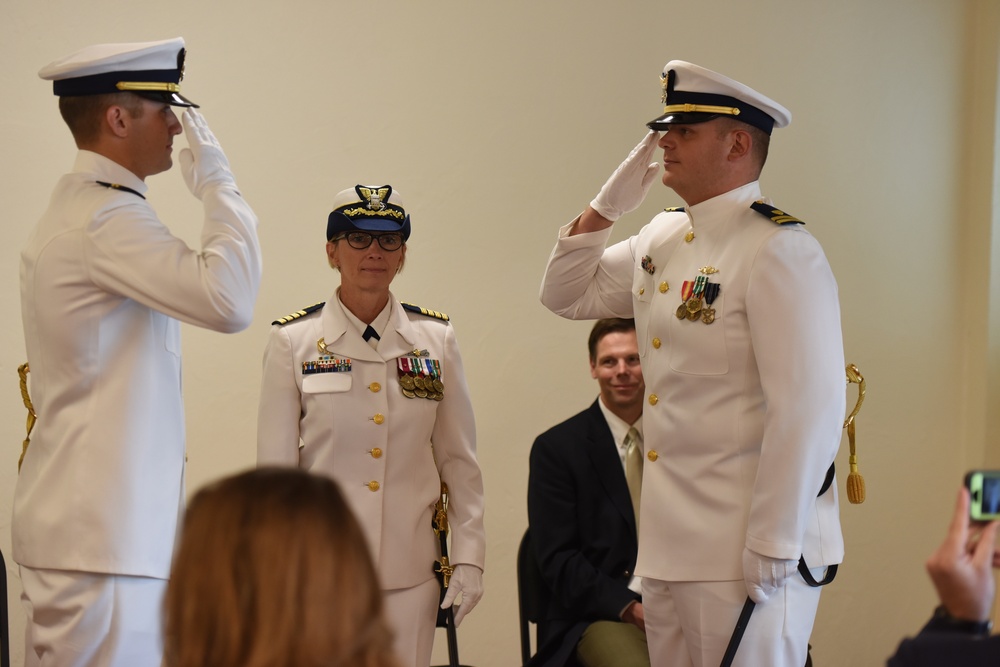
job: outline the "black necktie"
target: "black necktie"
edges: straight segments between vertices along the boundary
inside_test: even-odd
[[[378,341],[380,340],[380,336],[372,326],[368,325],[363,333],[363,338],[366,342],[373,338]]]

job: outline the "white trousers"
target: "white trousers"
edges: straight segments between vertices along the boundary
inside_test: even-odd
[[[747,597],[744,580],[712,582],[670,582],[643,578],[643,602],[648,644],[652,667],[719,667],[734,628]],[[732,667],[801,667],[805,664],[808,645],[820,597],[820,588],[809,587],[799,575],[795,573],[785,585],[763,604],[756,605],[736,654]],[[813,575],[818,579],[822,577],[824,568],[813,569]]]
[[[387,619],[394,634],[394,651],[402,667],[428,667],[431,659],[440,593],[440,584],[435,578],[411,588],[382,591]]]
[[[27,614],[25,667],[160,667],[162,660],[161,609],[167,581],[159,579],[56,570],[34,569],[20,566],[23,592],[21,598]]]

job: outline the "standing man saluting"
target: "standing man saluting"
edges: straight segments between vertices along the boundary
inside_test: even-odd
[[[22,316],[38,422],[16,486],[12,530],[14,559],[19,563],[27,615],[26,666],[158,666],[162,660],[160,610],[184,495],[184,418],[181,392],[180,321],[229,334],[249,326],[262,272],[256,217],[237,189],[225,155],[202,116],[189,107],[179,123],[172,108],[197,106],[179,94],[185,54],[182,38],[154,42],[95,45],[49,64],[38,75],[53,82],[61,113],[79,148],[73,170],[58,181],[46,211],[33,229],[21,254],[20,272]],[[146,178],[171,168],[172,142],[183,128],[190,148],[180,152],[181,171],[190,191],[205,204],[201,249],[192,249],[168,231],[145,199]]]
[[[801,555],[818,580],[824,566],[840,562],[844,554],[835,484],[817,497],[839,445],[845,405],[844,364],[837,286],[821,247],[799,222],[763,199],[758,179],[765,162],[772,128],[788,125],[791,115],[784,107],[735,80],[685,61],[670,61],[662,72],[664,113],[649,124],[651,131],[613,174],[587,210],[561,229],[540,290],[542,303],[566,318],[635,317],[646,388],[644,419],[645,462],[640,517],[642,527],[636,573],[642,577],[646,628],[652,665],[719,665],[747,594],[758,603],[733,665],[802,667],[821,589],[808,586],[796,568]],[[686,208],[666,210],[626,241],[605,248],[614,220],[641,205],[660,167],[651,161],[658,146],[663,151],[663,182],[686,202]]]

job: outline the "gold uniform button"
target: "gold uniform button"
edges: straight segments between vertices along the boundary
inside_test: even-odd
[[[653,338],[651,342],[652,342],[652,344],[655,349],[659,349],[661,346],[661,340],[658,338]]]
[[[659,283],[659,290],[661,293],[665,293],[669,290],[669,286],[667,282],[666,281]]]
[[[368,451],[373,458],[377,459],[381,457],[383,452],[380,448],[376,447]]]
[[[654,450],[652,450],[647,453],[647,457],[651,462],[655,462],[658,458],[658,453]]]
[[[380,489],[380,485],[376,480],[375,482],[374,480],[369,482],[365,485],[369,488],[370,491],[375,492],[379,490]]]
[[[638,293],[640,296],[644,294],[644,288],[640,288],[638,292]]]
[[[656,405],[658,402],[658,396],[655,394],[651,394],[648,400],[651,405]]]
[[[380,383],[376,382],[372,382],[369,386],[370,391],[374,393],[380,392],[381,388],[381,387]]]
[[[372,420],[376,423],[374,424],[380,425],[385,422],[385,417],[381,413],[377,413],[373,416]]]

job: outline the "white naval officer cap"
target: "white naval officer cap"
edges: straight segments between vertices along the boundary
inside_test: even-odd
[[[652,130],[665,130],[672,124],[689,124],[705,122],[714,118],[728,116],[756,127],[770,134],[774,127],[786,127],[791,121],[791,113],[780,104],[743,84],[716,72],[682,60],[672,60],[665,65],[661,75],[663,114],[646,124]]]
[[[94,95],[122,92],[129,92],[175,106],[199,107],[181,95],[179,85],[184,76],[185,44],[183,38],[178,38],[148,42],[100,44],[86,47],[46,65],[38,73],[41,79],[53,81],[53,94],[62,97]]]

